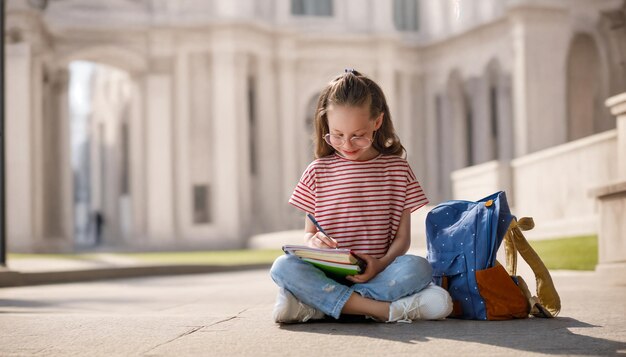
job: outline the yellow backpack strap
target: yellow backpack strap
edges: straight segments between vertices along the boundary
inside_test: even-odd
[[[513,228],[517,227],[517,221],[513,218],[507,231],[505,234],[504,241],[506,261],[506,270],[510,276],[517,276],[517,250],[514,243],[512,236],[511,238]]]
[[[511,275],[515,275],[517,263],[517,251],[531,268],[534,273],[537,285],[537,293],[538,297],[530,297],[531,314],[538,317],[554,317],[558,315],[561,307],[560,298],[556,290],[550,274],[545,265],[523,235],[522,230],[531,230],[534,226],[534,221],[530,217],[525,217],[517,221],[513,219],[505,236],[505,244],[507,263],[507,270]],[[523,292],[529,297],[529,293]]]
[[[513,231],[516,227],[524,231],[534,229],[534,222],[532,218],[528,217],[523,217],[518,221],[514,218],[513,218],[507,231],[504,238],[506,261],[506,268],[509,275],[513,276],[517,276],[517,257],[518,251],[515,245],[515,241],[513,237]]]
[[[513,218],[504,238],[506,262],[506,269],[509,275],[516,278],[518,286],[528,302],[528,314],[532,313],[538,298],[532,296],[528,287],[525,281],[521,276],[517,276],[517,257],[518,253],[512,236],[512,229],[518,226],[518,222]]]

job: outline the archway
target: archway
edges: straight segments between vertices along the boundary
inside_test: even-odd
[[[570,141],[614,128],[616,123],[608,114],[603,105],[603,85],[599,52],[594,39],[588,34],[579,33],[575,36],[570,44],[567,60],[567,139]]]
[[[487,154],[484,161],[489,161],[499,158],[498,141],[500,129],[501,113],[501,96],[500,83],[501,69],[498,61],[494,59],[489,62],[486,69],[487,91],[488,104],[487,109],[487,117],[483,119],[486,121],[485,131],[486,130],[485,136],[486,140],[480,145],[485,145],[487,150]]]
[[[307,103],[305,110],[305,116],[304,120],[302,124],[302,129],[305,134],[305,142],[301,145],[302,149],[301,162],[301,166],[306,167],[311,161],[314,155],[314,123],[319,93],[316,93],[310,97]]]
[[[451,172],[469,165],[472,149],[471,133],[472,121],[472,116],[464,86],[463,81],[458,71],[454,70],[447,79],[445,95],[436,96],[436,107],[438,147],[438,152],[440,170],[439,175],[439,200],[444,200],[452,198],[452,187]]]
[[[73,203],[73,233],[75,247],[81,248],[113,244],[130,236],[132,220],[130,193],[130,143],[129,126],[131,98],[131,81],[128,73],[120,69],[100,63],[87,61],[72,61],[69,65],[69,110]]]
[[[450,118],[449,127],[449,140],[448,145],[450,145],[452,150],[451,171],[465,167],[472,164],[471,154],[473,150],[472,133],[473,123],[473,114],[470,107],[463,80],[458,71],[454,70],[451,74],[448,80],[447,87],[450,108],[449,109]]]

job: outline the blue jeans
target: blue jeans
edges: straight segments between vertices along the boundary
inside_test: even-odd
[[[300,301],[319,310],[332,317],[339,318],[343,307],[354,291],[364,297],[380,301],[392,302],[409,295],[415,294],[427,286],[432,281],[432,268],[425,258],[412,255],[405,255],[397,257],[389,266],[368,282],[354,284],[350,286],[327,277],[322,271],[310,264],[292,255],[283,255],[276,259],[270,271],[271,276],[278,286],[282,287],[289,291]]]

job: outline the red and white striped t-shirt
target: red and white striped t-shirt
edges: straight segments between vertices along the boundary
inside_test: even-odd
[[[339,248],[347,248],[379,258],[385,255],[396,234],[403,210],[407,209],[416,210],[429,202],[406,160],[398,156],[382,155],[367,161],[353,161],[334,154],[316,160],[307,167],[288,202],[304,211],[313,214],[328,235],[337,240]]]

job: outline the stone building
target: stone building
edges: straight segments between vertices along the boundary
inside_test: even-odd
[[[387,94],[395,126],[408,152],[408,159],[433,204],[451,198],[475,199],[500,189],[506,190],[517,214],[535,216],[538,236],[563,236],[596,232],[597,210],[589,189],[615,179],[617,155],[615,121],[603,104],[605,99],[626,90],[626,54],[625,3],[621,0],[198,0],[31,1],[8,0],[6,21],[8,246],[11,251],[71,251],[98,241],[106,246],[127,249],[243,248],[251,234],[302,227],[304,217],[286,202],[303,169],[312,159],[310,139],[313,110],[319,90],[346,67],[355,68],[375,79]],[[82,79],[83,87],[72,87]]]

